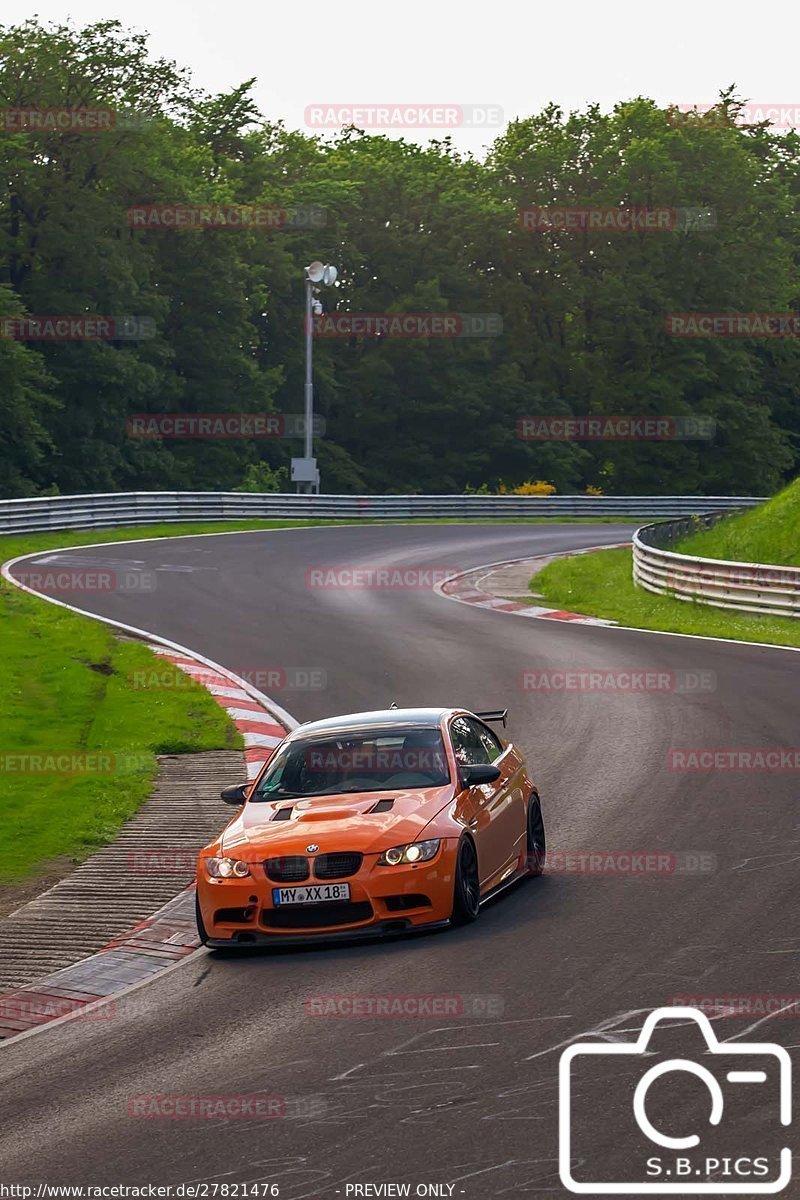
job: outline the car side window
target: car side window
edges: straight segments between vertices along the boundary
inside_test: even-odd
[[[487,748],[484,744],[474,723],[463,717],[456,717],[451,724],[451,737],[456,758],[458,762],[465,765],[484,764],[491,762]]]
[[[503,747],[496,735],[482,722],[475,720],[470,720],[469,724],[474,729],[476,734],[488,755],[488,761],[493,762],[503,753]]]

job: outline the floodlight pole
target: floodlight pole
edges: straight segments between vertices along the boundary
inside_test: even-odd
[[[304,457],[291,459],[292,478],[297,484],[298,492],[313,493],[319,488],[319,472],[313,456],[313,315],[322,311],[321,303],[315,300],[316,282],[331,286],[337,279],[337,269],[331,265],[314,260],[305,270],[305,367],[304,400],[305,425],[304,430]]]
[[[313,291],[313,284],[306,274],[305,287],[305,319],[306,323],[305,338],[305,428],[304,457],[309,460],[313,458],[313,380],[312,367],[313,345],[313,318],[312,313]],[[313,484],[308,483],[305,490],[312,491]]]

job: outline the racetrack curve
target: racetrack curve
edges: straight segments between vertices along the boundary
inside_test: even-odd
[[[175,640],[237,672],[279,667],[322,669],[325,689],[276,692],[274,698],[300,720],[390,704],[511,708],[509,732],[529,756],[543,798],[550,850],[695,851],[717,856],[715,871],[635,878],[558,872],[523,883],[484,908],[477,926],[393,942],[222,958],[205,952],[116,1004],[113,1019],[64,1023],[0,1051],[0,1181],[32,1183],[275,1182],[282,1197],[345,1196],[348,1183],[453,1183],[453,1197],[567,1193],[558,1179],[558,1053],[563,1044],[602,1025],[632,1039],[645,1012],[686,994],[710,996],[789,995],[798,992],[797,867],[800,855],[797,772],[677,772],[667,767],[670,748],[788,748],[798,745],[798,658],[778,649],[522,619],[449,602],[426,588],[383,591],[309,588],[306,571],[323,566],[422,566],[454,572],[487,563],[625,539],[633,526],[496,525],[331,527],[138,542],[62,552],[58,564],[156,571],[156,590],[60,597],[79,606]],[[620,1077],[615,1095],[606,1075],[579,1093],[591,1118],[580,1131],[581,1153],[599,1172],[642,1161],[629,1121],[630,1080]],[[527,691],[520,686],[523,669],[704,671],[711,690],[588,694]],[[307,1011],[306,998],[331,993],[460,995],[486,998],[487,1014],[440,1019],[317,1017]],[[286,1095],[289,1115],[276,1121],[141,1119],[128,1114],[132,1096],[250,1094]],[[658,1104],[681,1108],[681,1132],[707,1122],[707,1095],[684,1081],[682,1093],[662,1092]],[[731,1103],[738,1144],[763,1135],[763,1111],[749,1099]],[[795,1020],[772,1020],[757,1030],[757,1039],[800,1044]],[[739,1037],[754,1021],[729,1018],[714,1022],[720,1038]],[[663,1036],[682,1053],[680,1028]]]

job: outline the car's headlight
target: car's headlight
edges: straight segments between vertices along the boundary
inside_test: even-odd
[[[206,860],[206,870],[211,878],[243,878],[250,875],[250,869],[246,862],[225,857],[217,858],[212,857]]]
[[[378,860],[378,865],[385,865],[389,866],[413,864],[430,860],[437,854],[441,843],[441,839],[432,839],[391,848],[385,851]]]

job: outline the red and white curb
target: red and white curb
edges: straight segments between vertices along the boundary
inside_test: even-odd
[[[477,607],[528,618],[562,621],[578,624],[607,627],[616,625],[615,621],[585,615],[561,609],[556,609],[494,596],[477,586],[479,581],[489,573],[505,567],[523,563],[532,563],[532,573],[534,564],[587,553],[630,546],[630,542],[587,547],[572,551],[553,553],[491,563],[451,576],[435,586],[435,591],[446,598]]]
[[[148,645],[151,651],[192,677],[209,691],[220,706],[224,708],[243,737],[248,780],[254,779],[268,760],[277,745],[283,740],[287,731],[265,707],[241,686],[237,686],[230,674],[204,665],[195,657],[153,643]]]
[[[58,1020],[77,1019],[99,1019],[114,1012],[108,1005],[109,998],[134,985],[146,981],[196,950],[199,945],[194,917],[194,886],[190,885],[150,917],[134,926],[97,953],[31,984],[13,990],[0,997],[0,1037],[8,1044]]]

